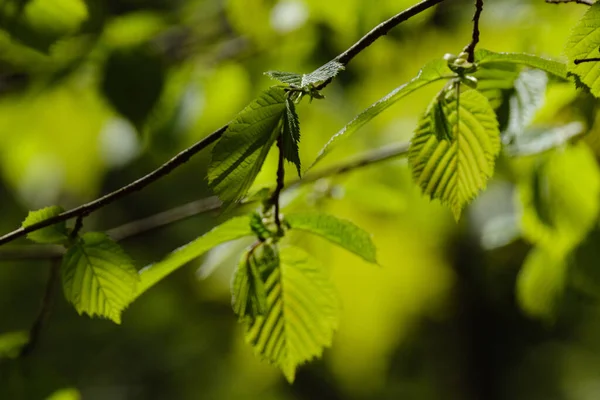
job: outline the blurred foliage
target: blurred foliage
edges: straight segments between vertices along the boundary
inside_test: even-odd
[[[505,152],[497,162],[496,173],[483,195],[466,208],[458,225],[449,211],[421,196],[404,161],[391,161],[286,192],[284,212],[317,210],[350,220],[373,234],[381,269],[308,235],[293,235],[289,241],[308,249],[327,269],[341,297],[340,323],[331,348],[325,351],[323,360],[300,368],[291,387],[276,369],[255,359],[230,306],[230,280],[247,241],[219,247],[144,293],[122,316],[122,325],[79,317],[60,294],[35,350],[27,357],[17,357],[40,305],[51,262],[37,260],[3,261],[0,271],[0,399],[396,399],[543,399],[594,400],[599,397],[600,340],[598,216],[600,129],[597,101],[584,91],[550,77],[531,90],[495,92],[498,115],[524,93],[538,93],[539,103],[520,120],[528,135],[506,143],[527,144],[537,155]],[[175,0],[109,0],[0,0],[0,226],[5,233],[18,226],[29,210],[56,204],[69,208],[129,183],[228,121],[272,82],[262,72],[274,70],[308,73],[336,56],[379,22],[416,2],[412,0]],[[472,1],[447,1],[399,26],[357,57],[324,92],[326,99],[297,106],[302,126],[301,163],[309,166],[330,137],[366,107],[415,76],[423,64],[448,52],[457,54],[471,37]],[[537,0],[486,1],[480,47],[496,51],[526,52],[560,58],[571,30],[588,7],[573,5],[552,6]],[[84,231],[103,230],[210,195],[207,180],[208,152],[152,186],[86,218]],[[322,161],[330,165],[369,149],[410,139],[424,110],[442,86],[434,84],[402,100],[359,130]],[[231,216],[201,215],[122,242],[138,269],[157,260]],[[277,160],[272,151],[253,188],[273,185]],[[515,128],[508,119],[500,129]],[[297,172],[289,164],[288,177]]]

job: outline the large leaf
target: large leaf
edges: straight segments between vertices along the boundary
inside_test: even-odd
[[[189,262],[199,257],[212,248],[226,242],[248,236],[255,235],[250,227],[250,217],[246,215],[233,218],[209,231],[202,236],[176,250],[160,261],[143,268],[140,272],[140,283],[134,298],[136,298],[160,281],[168,275]]]
[[[362,112],[336,134],[332,136],[319,153],[316,159],[309,169],[315,165],[333,149],[340,141],[349,137],[356,131],[399,100],[420,88],[438,80],[447,79],[453,72],[448,68],[446,60],[435,60],[426,64],[420,71],[417,76],[407,83],[397,88]]]
[[[256,354],[281,368],[288,381],[294,382],[296,368],[303,363],[321,355],[324,348],[331,345],[334,331],[338,328],[339,312],[339,300],[325,269],[302,250],[292,247],[285,247],[280,250],[280,264],[277,268],[260,270],[263,274],[267,296],[267,311],[264,316],[258,316],[247,324],[246,341],[252,345]]]
[[[600,3],[594,3],[588,10],[572,31],[571,35],[567,41],[565,48],[565,53],[569,59],[568,72],[577,76],[581,82],[588,86],[594,96],[600,97],[600,63],[596,62],[587,62],[576,65],[575,60],[600,57],[599,47],[600,45]]]
[[[284,158],[295,165],[300,178],[301,175],[301,163],[299,155],[300,127],[299,119],[296,111],[294,102],[290,98],[286,98],[286,109],[282,134],[282,149]]]
[[[456,92],[451,91],[450,97],[442,99],[444,116],[452,127],[452,140],[440,140],[440,134],[435,132],[431,109],[437,105],[437,97],[421,119],[410,146],[409,159],[415,181],[430,198],[439,199],[451,208],[457,220],[464,206],[474,198],[486,185],[487,181],[493,174],[495,158],[500,150],[500,135],[495,113],[484,96],[473,89],[460,94],[460,107],[457,114]]]
[[[523,205],[522,222],[523,233],[527,239],[543,247],[566,253],[582,241],[590,230],[595,226],[600,210],[600,171],[594,156],[590,149],[585,144],[581,143],[561,151],[554,152],[536,168],[532,172],[530,179],[520,184],[520,197]]]
[[[68,232],[65,221],[47,227],[27,234],[27,238],[37,243],[50,244],[60,244],[66,242],[68,239]],[[57,206],[51,206],[39,210],[30,212],[22,224],[23,227],[30,226],[43,221],[60,214],[65,210],[61,207]]]
[[[509,140],[522,134],[527,126],[531,123],[536,113],[543,104],[545,99],[548,76],[544,71],[538,70],[525,70],[520,73],[518,77],[514,82],[514,93],[509,100],[509,115],[508,126],[506,130],[504,139]]]
[[[308,212],[304,213],[297,213],[286,215],[285,220],[291,228],[306,231],[322,237],[350,251],[371,263],[377,263],[376,258],[376,248],[371,238],[371,235],[350,221],[340,219],[331,215],[315,212]]]
[[[209,185],[224,203],[226,208],[232,203],[241,199],[247,192],[259,172],[270,149],[279,134],[281,121],[286,111],[286,96],[283,88],[273,87],[264,92],[247,106],[229,125],[227,130],[215,146],[212,153],[212,160],[208,171]]]
[[[106,235],[102,233],[91,232],[85,234],[68,250],[63,259],[61,270],[64,293],[68,301],[72,303],[79,314],[86,313],[91,316],[96,315],[110,319],[119,324],[121,320],[121,313],[131,301],[134,295],[139,278],[138,274],[131,260],[120,247]]]
[[[476,50],[475,60],[479,66],[483,66],[487,64],[504,63],[508,63],[517,64],[545,71],[555,76],[563,79],[567,79],[567,68],[565,64],[561,62],[525,53],[512,53],[502,52],[498,53],[483,49]]]

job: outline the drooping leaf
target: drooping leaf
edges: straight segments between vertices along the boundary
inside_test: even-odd
[[[201,256],[212,248],[223,243],[249,236],[255,236],[250,226],[250,216],[246,215],[233,218],[220,225],[193,241],[179,248],[165,257],[163,260],[145,267],[139,273],[141,279],[134,297],[136,298],[160,281],[168,275],[189,262]]]
[[[285,220],[291,229],[296,229],[305,231],[322,237],[344,248],[371,263],[377,263],[376,256],[376,248],[372,240],[371,235],[353,223],[330,215],[317,212],[306,212],[286,215]]]
[[[285,159],[295,165],[299,176],[301,176],[301,163],[299,155],[300,125],[298,115],[297,115],[294,103],[291,99],[287,98],[286,101],[286,111],[284,117],[284,123],[282,133],[282,150]]]
[[[509,116],[508,125],[503,139],[508,142],[522,134],[532,121],[536,113],[543,104],[545,99],[548,76],[544,71],[538,70],[525,70],[520,73],[518,77],[514,82],[514,92],[509,101]]]
[[[248,105],[229,125],[227,130],[215,146],[212,152],[212,160],[208,171],[209,185],[224,203],[226,207],[239,200],[245,195],[259,172],[270,149],[279,134],[281,121],[286,111],[286,96],[283,88],[271,87]]]
[[[435,60],[426,64],[419,72],[417,76],[407,83],[397,88],[362,112],[336,134],[332,136],[319,153],[316,159],[309,168],[310,170],[341,141],[347,139],[356,131],[399,100],[420,88],[433,82],[448,78],[452,73],[448,67],[446,60]]]
[[[61,268],[63,287],[66,299],[73,304],[79,314],[86,313],[92,317],[96,315],[110,319],[120,325],[122,312],[131,301],[135,293],[139,278],[138,274],[131,260],[120,247],[106,235],[102,233],[91,232],[83,235],[76,244],[69,248],[63,259]]]
[[[566,253],[580,243],[595,225],[600,211],[600,171],[594,156],[590,149],[583,142],[560,151],[554,152],[537,167],[532,172],[530,179],[520,184],[519,191],[523,209],[521,223],[524,236],[532,242],[545,248]]]
[[[565,46],[565,53],[569,59],[568,72],[577,76],[580,82],[586,85],[594,96],[600,97],[600,63],[596,62],[586,62],[576,65],[575,60],[600,57],[600,25],[598,22],[600,19],[600,3],[594,3],[587,11],[572,31]]]
[[[60,244],[66,242],[68,239],[68,232],[65,221],[47,227],[27,234],[27,238],[35,242],[45,244]],[[51,206],[39,210],[30,212],[22,224],[23,227],[30,226],[58,215],[65,211],[63,208],[58,206]]]
[[[414,179],[426,195],[433,199],[438,199],[450,207],[458,220],[463,207],[475,197],[486,185],[488,179],[493,175],[495,158],[500,150],[500,135],[495,114],[485,97],[474,90],[468,90],[460,94],[460,108],[457,114],[455,91],[451,91],[450,97],[444,104],[444,113],[452,128],[452,140],[439,140],[439,135],[434,131],[430,111],[437,100],[432,103],[421,120],[411,143],[409,154],[409,159]]]
[[[517,279],[517,297],[521,307],[528,314],[542,319],[551,320],[555,317],[556,305],[564,288],[565,282],[566,263],[564,259],[561,255],[550,252],[541,248],[535,248],[527,255]]]
[[[561,62],[529,54],[524,53],[494,52],[483,49],[478,49],[475,54],[475,58],[476,62],[479,66],[483,66],[487,64],[504,63],[513,63],[545,71],[559,78],[567,79],[567,68],[565,64]]]
[[[268,71],[264,74],[273,79],[285,84],[300,87],[302,86],[302,75],[294,73],[279,71]]]
[[[293,247],[280,248],[280,266],[269,271],[266,267],[263,271],[267,298],[267,311],[264,316],[257,316],[247,324],[246,340],[251,345],[258,356],[278,366],[283,372],[289,382],[294,382],[296,367],[316,357],[320,357],[325,347],[331,346],[333,335],[338,326],[339,314],[339,301],[335,290],[324,268],[303,251]]]
[[[564,146],[572,139],[580,135],[584,132],[584,125],[579,122],[573,122],[565,125],[553,127],[539,127],[526,129],[519,135],[514,137],[512,142],[504,145],[503,150],[508,156],[528,156],[542,153],[558,147]]]
[[[277,247],[267,244],[263,244],[259,246],[254,246],[247,252],[242,257],[234,274],[231,290],[232,294],[232,306],[236,314],[242,319],[248,318],[251,322],[256,316],[263,315],[267,312],[267,298],[263,276],[270,274],[272,270],[279,267],[280,262]]]
[[[27,344],[29,340],[29,336],[28,332],[22,331],[17,331],[13,332],[4,333],[0,334],[0,360],[7,358],[16,358],[19,354],[22,348]]]
[[[305,88],[309,86],[313,86],[322,83],[331,79],[338,75],[339,73],[345,69],[345,66],[336,60],[332,60],[314,71],[308,74],[302,75],[302,80],[301,87]]]

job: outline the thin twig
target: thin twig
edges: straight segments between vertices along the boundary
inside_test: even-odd
[[[472,41],[462,50],[468,54],[467,61],[473,63],[475,60],[475,49],[480,39],[479,23],[484,4],[483,0],[475,0],[475,6],[476,10],[473,19]]]
[[[188,203],[184,205],[108,230],[106,233],[116,241],[120,241],[129,238],[205,213],[219,210],[222,204],[215,196]],[[284,190],[290,190],[330,177],[342,175],[352,171],[407,155],[409,143],[399,143],[386,146],[367,153],[346,163],[319,171],[287,183]],[[0,248],[0,261],[35,260],[58,258],[65,252],[60,246],[38,245],[26,245],[15,247]],[[239,204],[248,205],[255,201],[246,199]]]
[[[39,313],[32,326],[29,333],[29,340],[25,346],[21,350],[19,356],[21,357],[25,357],[31,354],[35,349],[39,343],[41,333],[43,328],[48,320],[56,291],[57,282],[59,274],[61,262],[60,259],[53,259],[48,278]]]
[[[594,1],[590,0],[546,0],[546,3],[552,4],[556,4],[573,3],[586,5],[590,6],[594,4]]]

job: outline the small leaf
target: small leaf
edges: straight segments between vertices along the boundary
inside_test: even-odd
[[[295,165],[299,176],[301,176],[301,163],[299,155],[300,127],[299,119],[295,107],[294,102],[288,98],[286,100],[286,112],[284,116],[284,122],[282,134],[282,150],[285,159]]]
[[[45,244],[60,244],[65,243],[68,239],[68,231],[66,227],[66,222],[63,221],[51,226],[32,232],[27,235],[27,238],[35,242]],[[51,206],[39,210],[30,212],[22,225],[24,228],[35,224],[56,216],[64,212],[64,208],[57,206]]]
[[[399,100],[420,88],[438,80],[445,79],[452,73],[448,67],[446,60],[435,60],[428,63],[422,68],[417,76],[407,83],[397,88],[362,112],[336,134],[332,136],[319,153],[316,159],[308,169],[312,168],[321,160],[342,140],[346,140],[356,131]]]
[[[338,75],[342,71],[345,69],[345,66],[339,62],[335,60],[333,60],[320,67],[311,73],[302,76],[302,80],[301,87],[304,88],[322,83],[331,79]]]
[[[574,60],[577,60],[600,57],[599,47],[600,45],[600,25],[598,22],[600,19],[600,3],[594,3],[587,11],[572,31],[571,35],[567,41],[565,48],[565,53],[569,61],[568,72],[579,77],[579,82],[586,85],[594,96],[600,97],[600,63],[596,62],[586,62],[576,65]]]
[[[511,143],[505,144],[503,150],[506,154],[513,157],[520,156],[527,156],[539,154],[555,148],[564,146],[572,139],[580,135],[584,132],[584,125],[580,122],[573,122],[562,126],[550,127],[541,127],[531,128],[526,130],[514,138]]]
[[[532,121],[536,113],[543,105],[546,95],[546,89],[548,81],[548,76],[544,71],[536,70],[525,70],[520,73],[518,77],[514,82],[514,93],[509,100],[509,115],[508,126],[504,135],[505,142],[509,141],[513,138],[519,136]]]
[[[268,71],[264,74],[273,79],[285,84],[300,87],[302,86],[302,75],[294,73],[278,71]]]
[[[376,258],[376,248],[371,238],[371,235],[351,222],[326,214],[315,212],[307,212],[305,213],[297,213],[286,215],[285,220],[289,225],[291,229],[296,229],[305,231],[322,237],[344,248],[371,263],[377,263]]]
[[[302,250],[292,247],[285,247],[280,250],[280,264],[277,268],[263,271],[267,300],[267,311],[264,316],[258,316],[247,323],[246,339],[258,356],[280,367],[289,382],[294,382],[296,368],[305,362],[321,356],[324,348],[331,346],[334,331],[337,329],[339,321],[339,300],[325,269]]]
[[[64,293],[67,300],[73,304],[79,314],[86,313],[92,317],[96,315],[110,319],[119,325],[121,321],[121,314],[134,296],[139,277],[133,263],[120,246],[103,233],[91,232],[83,235],[76,244],[69,248],[63,259],[61,270]]]
[[[481,67],[487,64],[504,63],[510,63],[522,65],[541,70],[560,78],[567,79],[567,68],[565,64],[561,62],[544,58],[534,55],[523,53],[514,53],[500,52],[498,53],[483,49],[476,50],[475,57],[476,63]]]
[[[244,109],[229,125],[228,129],[214,147],[212,153],[212,161],[208,169],[209,185],[223,202],[226,208],[243,197],[247,192],[258,174],[271,147],[279,134],[281,121],[286,111],[286,96],[283,88],[273,87],[264,92]]]
[[[160,261],[150,265],[140,270],[140,281],[134,299],[138,297],[168,275],[189,262],[201,256],[212,248],[229,241],[242,238],[248,236],[255,236],[250,226],[250,216],[246,215],[233,218],[220,225],[193,241],[179,248]]]
[[[409,153],[409,163],[412,169],[414,180],[431,199],[439,199],[451,208],[457,220],[460,215],[463,207],[475,197],[486,185],[488,179],[493,175],[495,158],[500,151],[500,135],[495,113],[484,96],[474,90],[467,90],[460,95],[460,109],[457,114],[456,102],[450,99],[444,103],[444,113],[452,128],[452,140],[439,140],[432,123],[431,108],[435,106],[437,99],[431,104],[420,122],[415,135],[411,141]]]

